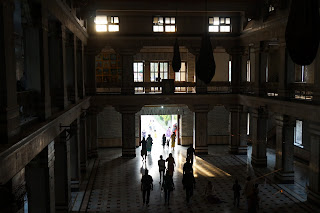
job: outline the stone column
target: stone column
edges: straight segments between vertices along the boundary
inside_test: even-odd
[[[277,64],[278,76],[278,95],[281,97],[287,97],[289,92],[287,86],[287,77],[286,56],[286,44],[284,43],[282,44],[280,44],[278,52],[278,59]]]
[[[98,157],[98,153],[97,134],[97,113],[93,110],[95,109],[91,109],[91,113],[89,108],[87,124],[88,124],[87,132],[89,135],[88,142],[87,140],[88,145],[88,149],[89,149],[88,153],[88,157],[93,158],[94,158]]]
[[[36,156],[33,160],[29,162],[25,168],[26,174],[27,189],[28,203],[28,211],[38,213],[55,213],[55,192],[54,165],[55,157],[54,142],[51,142],[47,147]]]
[[[63,58],[63,52],[62,45],[63,41],[62,36],[62,30],[61,23],[56,21],[50,21],[49,24],[49,63],[50,83],[51,95],[51,99],[52,109],[56,108],[65,109],[67,102],[67,96],[65,88],[64,89],[65,83],[65,79],[63,65],[64,67]]]
[[[79,188],[81,180],[80,171],[80,133],[79,129],[80,125],[80,119],[78,118],[71,124],[70,133],[70,151],[71,171],[71,190],[77,191]]]
[[[238,148],[240,144],[240,112],[242,109],[243,108],[239,105],[234,105],[236,106],[231,106],[229,109],[230,113],[229,116],[230,128],[229,147],[229,153],[233,154],[237,154],[238,152]]]
[[[95,62],[95,56],[96,56],[94,52],[90,52],[90,50],[86,50],[86,75],[86,79],[85,83],[86,87],[86,91],[87,95],[95,95],[96,93],[96,79]]]
[[[74,49],[73,48],[74,54],[73,52],[74,62],[74,90],[75,98],[75,102],[76,104],[79,100],[78,87],[78,65],[79,67],[78,62],[78,53],[77,48],[78,44],[76,35],[73,35]]]
[[[312,123],[310,122],[308,130],[309,130],[310,138],[310,152],[309,173],[309,181],[308,194],[307,199],[312,202],[319,204],[320,202],[320,124],[318,123]]]
[[[61,25],[61,34],[62,56],[62,75],[63,81],[62,85],[63,91],[60,92],[63,92],[63,103],[64,109],[66,109],[69,103],[68,103],[67,78],[67,63],[66,40],[66,27],[63,25]],[[59,99],[61,99],[60,97]]]
[[[56,205],[55,203],[56,212],[66,212],[68,211],[71,199],[71,171],[70,166],[71,168],[70,161],[70,140],[67,139],[67,134],[65,130],[54,140],[55,146],[55,172],[54,170],[55,176],[55,199]]]
[[[281,170],[275,173],[275,177],[279,179],[282,183],[294,183],[294,133],[295,119],[289,117],[285,115],[277,115],[276,118],[277,125],[276,134],[276,157],[275,170]]]
[[[231,56],[231,89],[232,93],[239,93],[240,91],[241,73],[242,63],[242,57],[243,51],[240,47],[238,48],[234,48],[229,51],[229,53]]]
[[[253,166],[266,167],[267,165],[266,147],[267,139],[267,126],[268,116],[266,111],[262,108],[257,108],[259,109],[253,109],[252,117],[253,115],[252,124],[252,164]]]
[[[144,82],[150,82],[150,61],[145,61],[144,77]],[[151,89],[151,87],[145,87],[145,93],[150,93]]]
[[[194,125],[193,129],[194,133],[193,135],[193,139],[195,146],[195,152],[198,154],[208,154],[208,147],[207,143],[208,137],[208,133],[207,129],[208,125],[208,118],[209,106],[207,105],[195,105],[191,108],[193,108],[194,114]]]
[[[135,113],[137,113],[141,108],[140,106],[132,105],[124,105],[120,106],[115,107],[122,115],[122,157],[136,157],[135,133]]]
[[[181,117],[181,133],[180,131],[181,137],[181,145],[186,146],[192,144],[193,144],[193,114],[190,110],[186,109],[184,109],[184,112],[182,116]]]
[[[75,59],[74,36],[70,31],[66,29],[65,32],[65,57],[66,73],[68,101],[69,103],[73,103],[77,102],[75,100],[76,95],[75,94],[75,68]]]
[[[245,155],[247,155],[247,143],[248,139],[247,132],[247,118],[248,114],[247,110],[243,105],[243,108],[241,112],[240,113],[240,143],[238,149],[238,154]]]
[[[33,26],[29,26],[24,29],[25,34],[25,65],[27,80],[27,88],[38,92],[39,100],[37,103],[37,107],[36,111],[39,117],[44,120],[51,116],[51,100],[50,93],[49,70],[48,40],[48,13],[47,8],[46,1],[41,1],[41,6],[40,11],[35,11],[39,17],[38,19],[41,20],[37,25]]]
[[[263,56],[267,53],[264,53],[262,52],[262,48],[263,42],[259,42],[254,44],[254,49],[255,59],[253,67],[254,66],[255,66],[254,81],[254,93],[259,96],[263,96],[267,93],[266,92],[264,88],[264,84],[266,81],[266,75],[265,71],[266,71],[264,66],[266,65],[266,59],[265,61]]]
[[[16,83],[15,60],[14,35],[13,15],[14,11],[14,0],[6,0],[0,2],[0,92],[1,105],[0,108],[0,134],[1,140],[0,144],[9,142],[9,137],[15,134],[19,131],[19,107],[17,103]]]
[[[134,94],[134,82],[133,65],[133,61],[134,63],[133,57],[134,53],[132,51],[128,50],[129,51],[123,50],[122,50],[120,54],[121,55],[122,67],[122,81],[121,94],[130,95]]]
[[[86,93],[85,90],[85,64],[86,66],[85,60],[84,47],[85,49],[83,41],[81,41],[81,63],[82,61],[81,66],[81,78],[82,82],[81,89],[82,87],[81,93],[81,97],[83,97],[84,98]]]
[[[247,154],[247,146],[246,141],[247,143],[246,132],[246,123],[247,119],[246,115],[243,111],[243,106],[239,105],[234,105],[236,106],[231,106],[229,110],[230,112],[230,131],[229,148],[229,152],[232,154]]]
[[[313,101],[319,104],[320,102],[320,73],[318,71],[320,68],[320,51],[318,47],[318,50],[317,55],[314,62],[314,88],[313,97]]]
[[[87,128],[86,119],[87,121],[86,115],[82,115],[80,119],[80,134],[80,161],[81,171],[86,171],[87,163]]]

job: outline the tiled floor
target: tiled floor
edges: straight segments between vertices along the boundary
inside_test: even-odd
[[[245,200],[241,197],[239,209],[233,207],[232,198],[233,200],[232,183],[237,176],[243,188],[245,179],[248,174],[259,177],[266,173],[270,172],[268,168],[265,169],[255,170],[247,162],[247,156],[237,156],[227,154],[227,146],[209,146],[209,155],[205,156],[197,157],[194,166],[194,172],[196,179],[196,188],[190,205],[187,205],[185,199],[185,192],[182,186],[182,168],[185,161],[186,147],[177,146],[174,152],[167,147],[163,148],[156,142],[153,147],[152,153],[147,158],[147,162],[143,163],[139,154],[140,148],[137,149],[137,157],[132,159],[121,158],[121,149],[104,149],[99,151],[99,158],[95,165],[96,170],[91,177],[92,189],[88,188],[86,194],[90,196],[83,202],[82,209],[88,212],[172,212],[247,212],[246,207]],[[261,178],[256,181],[259,183],[261,201],[259,212],[295,212],[299,213],[308,212],[320,212],[320,209],[310,205],[308,202],[302,202],[294,196],[289,188],[294,188],[296,185],[288,186],[288,190],[273,182],[272,178]],[[161,153],[166,159],[170,152],[172,152],[176,162],[174,177],[175,189],[172,194],[170,206],[164,205],[164,196],[159,183],[159,176],[157,162]],[[149,207],[143,206],[140,188],[141,177],[147,167],[150,175],[154,178],[154,189],[151,193]],[[207,180],[211,180],[215,188],[216,194],[224,202],[220,204],[207,203],[204,198],[204,192]],[[281,194],[281,189],[285,190]],[[272,163],[271,156],[269,161]]]

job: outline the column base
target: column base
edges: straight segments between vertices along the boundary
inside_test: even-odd
[[[72,180],[71,183],[71,190],[72,192],[76,192],[79,191],[80,185],[80,181],[78,180]]]
[[[69,212],[69,208],[68,205],[62,205],[56,204],[55,209],[56,213],[64,213]]]
[[[87,162],[85,163],[81,163],[80,168],[81,168],[81,172],[86,172],[87,166]]]
[[[93,158],[97,158],[98,157],[98,153],[97,150],[92,150],[88,153],[88,157]]]
[[[232,154],[237,154],[238,152],[238,146],[235,146],[229,145],[229,153]]]
[[[281,183],[289,184],[293,184],[294,182],[294,172],[292,171],[288,172],[287,170],[287,172],[283,171],[280,171],[275,173],[275,178],[281,181]]]
[[[136,156],[136,149],[134,148],[123,148],[122,151],[122,157],[133,158],[137,157]]]
[[[256,167],[267,167],[267,157],[259,158],[254,157],[256,156],[252,156],[251,159],[251,164]]]
[[[307,198],[308,201],[317,205],[320,206],[320,193],[312,191],[309,187],[308,189],[308,193]]]
[[[195,150],[196,155],[200,154],[201,155],[207,155],[208,153],[208,147],[206,146],[204,147],[196,147]]]

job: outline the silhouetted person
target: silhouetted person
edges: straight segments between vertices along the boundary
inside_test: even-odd
[[[248,212],[251,212],[253,207],[253,202],[251,201],[253,201],[252,197],[253,199],[254,189],[254,185],[252,181],[251,182],[251,178],[252,177],[248,176],[244,187],[243,193],[245,196],[247,200]]]
[[[148,138],[146,139],[147,143],[146,145],[147,151],[151,152],[152,144],[153,144],[153,140],[150,134],[148,134]]]
[[[175,161],[173,157],[172,158],[172,153],[170,153],[168,159],[167,157],[166,162],[168,162],[168,169],[169,175],[173,176],[174,169],[175,163]]]
[[[174,131],[171,136],[171,146],[173,149],[174,151],[175,146],[175,142],[176,136]]]
[[[193,188],[195,188],[195,179],[193,175],[193,172],[192,165],[189,158],[187,158],[187,162],[184,164],[183,171],[183,180],[182,178],[183,187],[186,191],[186,200],[188,204],[190,200],[190,198],[193,194]]]
[[[195,149],[193,148],[193,144],[190,144],[190,146],[187,150],[187,158],[190,158],[191,162],[192,165],[193,163],[193,155],[195,155]]]
[[[151,176],[149,174],[148,176],[148,171],[146,168],[145,173],[146,174],[142,177],[141,182],[141,189],[143,193],[143,206],[146,202],[147,206],[149,206],[150,190],[153,190],[153,180]],[[147,193],[147,197],[145,201],[145,196]]]
[[[208,181],[207,185],[205,189],[205,195],[207,202],[216,204],[217,203],[221,203],[221,200],[215,195],[214,194],[215,191],[211,181]]]
[[[240,195],[241,186],[238,184],[238,180],[236,178],[234,185],[233,183],[233,187],[232,189],[234,192],[234,203],[233,201],[234,206],[235,206],[239,207]]]
[[[163,149],[165,147],[166,143],[166,137],[164,133],[162,137],[162,141]]]
[[[187,173],[183,175],[183,187],[186,191],[186,200],[188,204],[190,200],[190,198],[193,194],[193,190],[195,187],[195,179],[193,175],[193,173]]]
[[[163,156],[161,154],[160,156],[160,160],[158,160],[159,171],[160,177],[160,184],[161,182],[161,175],[163,178],[164,181],[165,164],[165,160],[163,160]]]
[[[146,160],[147,152],[146,143],[147,143],[144,137],[143,137],[142,141],[140,143],[142,147],[141,152],[141,156],[143,161]]]
[[[167,203],[169,205],[170,198],[170,194],[174,189],[174,185],[173,180],[171,174],[170,176],[168,171],[167,171],[165,176],[164,177],[162,185],[162,189],[164,189],[165,197],[165,204]]]
[[[187,173],[193,173],[192,163],[191,165],[190,160],[190,158],[186,158],[186,162],[183,167],[183,175]]]

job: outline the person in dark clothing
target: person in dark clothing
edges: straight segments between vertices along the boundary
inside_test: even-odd
[[[190,158],[186,158],[186,162],[183,167],[183,175],[187,173],[193,173],[192,163],[191,165],[190,160]]]
[[[162,137],[162,141],[163,149],[165,147],[166,143],[166,137],[164,133]]]
[[[149,206],[150,190],[153,190],[153,180],[151,176],[149,174],[148,176],[148,171],[146,168],[145,173],[146,174],[142,177],[141,182],[141,190],[143,193],[143,206],[146,202],[147,206]],[[145,200],[145,196],[147,193],[147,197]]]
[[[174,189],[174,185],[172,177],[167,170],[166,175],[163,180],[162,187],[163,191],[164,189],[165,197],[165,204],[168,204],[169,205],[170,198],[170,194]]]
[[[233,201],[234,206],[235,206],[239,207],[240,195],[241,186],[238,184],[238,180],[236,179],[232,189],[234,192],[234,203]]]
[[[184,164],[183,169],[183,180],[182,178],[183,189],[187,190],[186,191],[186,200],[188,204],[190,200],[190,198],[193,194],[193,190],[195,187],[195,179],[193,175],[193,172],[192,165],[189,158],[187,158],[187,162]]]
[[[159,170],[160,178],[160,182],[159,182],[161,185],[161,177],[164,177],[162,178],[164,181],[165,166],[165,160],[163,160],[163,156],[161,155],[160,154],[160,159],[158,161]]]
[[[144,137],[143,137],[142,141],[140,143],[141,147],[142,145],[141,153],[142,161],[146,160],[147,152],[146,143],[147,143]]]
[[[190,144],[190,146],[187,150],[187,158],[190,158],[191,162],[192,165],[193,163],[193,155],[195,155],[195,151],[193,147],[193,144]]]

